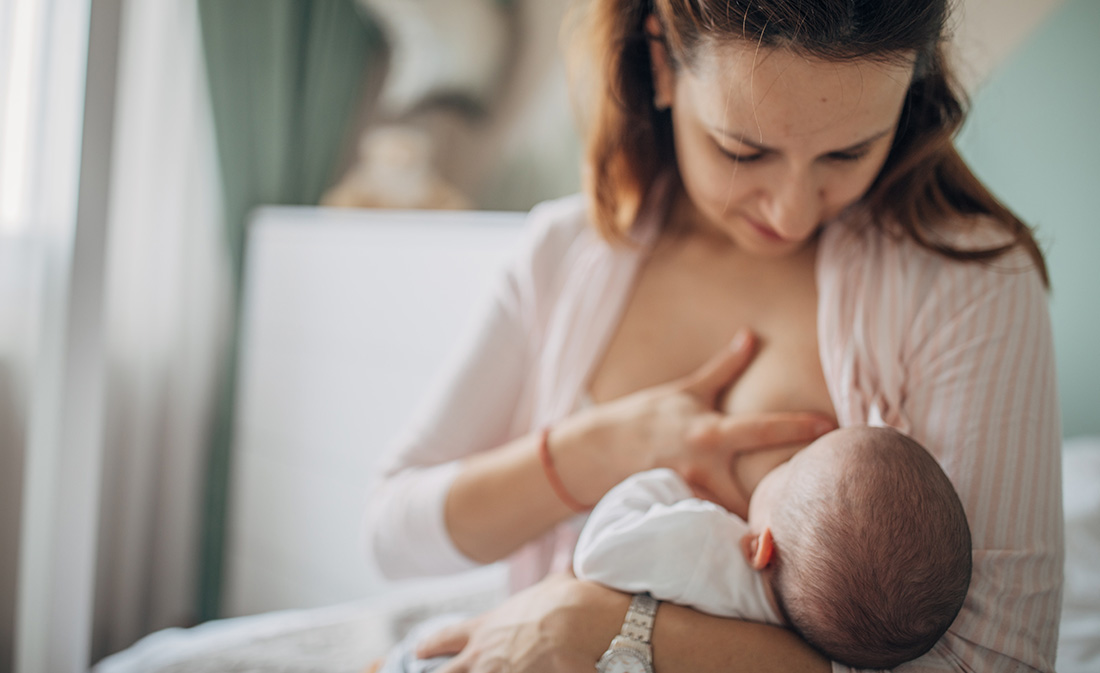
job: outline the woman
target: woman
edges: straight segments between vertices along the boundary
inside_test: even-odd
[[[569,519],[629,473],[667,465],[741,515],[759,478],[829,427],[883,421],[910,434],[938,457],[967,510],[975,546],[971,593],[950,632],[911,670],[1053,669],[1062,569],[1058,418],[1042,257],[1029,230],[993,198],[968,170],[950,141],[964,117],[944,61],[942,44],[948,4],[941,0],[695,2],[594,0],[579,17],[586,48],[576,53],[588,69],[586,200],[566,199],[532,211],[530,244],[508,272],[477,338],[434,409],[403,444],[374,495],[368,521],[370,541],[383,570],[394,576],[447,572],[509,557],[518,593],[498,609],[430,638],[421,654],[457,654],[444,671],[588,671],[618,632],[631,598],[556,572],[567,568],[577,523]],[[653,667],[661,673],[721,670],[825,671],[831,664],[783,629],[707,616],[678,606],[661,605],[652,634]]]

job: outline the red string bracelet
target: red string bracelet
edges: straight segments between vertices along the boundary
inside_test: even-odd
[[[552,489],[561,501],[571,509],[579,513],[587,512],[590,508],[577,501],[567,490],[554,465],[549,449],[549,428],[543,428],[540,433],[538,452],[546,478]]]

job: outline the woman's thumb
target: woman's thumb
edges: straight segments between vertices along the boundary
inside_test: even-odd
[[[728,345],[713,356],[685,379],[684,389],[698,396],[712,406],[716,404],[719,393],[733,383],[741,374],[752,360],[755,354],[756,338],[748,328],[741,328]]]

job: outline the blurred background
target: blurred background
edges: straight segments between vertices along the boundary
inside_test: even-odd
[[[543,200],[577,191],[581,151],[562,64],[558,30],[569,0],[0,0],[0,671],[77,670],[157,629],[264,610],[325,605],[381,591],[360,557],[354,524],[361,497],[352,489],[332,497],[321,543],[304,549],[301,536],[318,525],[303,497],[296,521],[275,520],[282,547],[258,549],[290,560],[250,586],[239,578],[263,574],[234,560],[235,486],[265,480],[263,473],[240,474],[240,409],[261,426],[278,420],[254,409],[241,388],[278,386],[278,377],[259,378],[254,334],[246,325],[249,292],[249,222],[260,205],[300,206],[299,222],[331,222],[333,208],[523,211]],[[1037,231],[1052,270],[1052,305],[1066,436],[1100,435],[1100,276],[1096,271],[1100,252],[1100,132],[1100,5],[1093,0],[960,0],[955,21],[959,70],[975,104],[959,144],[979,175]],[[287,269],[269,262],[261,292],[278,306]],[[365,483],[366,462],[343,458],[328,465]],[[383,434],[361,445],[336,437],[366,457],[382,450]],[[325,455],[305,437],[303,456]],[[344,400],[348,417],[360,405]]]

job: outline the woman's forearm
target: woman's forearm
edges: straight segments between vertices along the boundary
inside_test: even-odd
[[[831,663],[813,650],[791,631],[779,627],[716,617],[670,603],[660,603],[655,621],[652,641],[655,672],[663,673],[830,673]],[[574,609],[567,610],[562,621],[568,623],[570,632],[566,637],[569,649],[583,654],[585,659],[595,663],[619,632],[630,600],[629,596],[593,583],[571,580],[568,588],[573,599],[563,602]]]
[[[457,655],[446,670],[487,670],[479,667],[489,662],[492,670],[505,670],[517,673],[540,673],[548,670],[563,673],[589,673],[621,629],[631,596],[559,572],[515,595],[482,616],[445,629],[425,639],[418,651],[419,656]],[[777,627],[715,617],[665,602],[658,608],[653,636],[654,666],[657,673],[829,673],[831,665],[790,632]]]
[[[831,669],[831,663],[813,650],[791,631],[776,626],[718,618],[676,605],[665,603],[659,608],[653,634],[654,668],[659,673],[700,673],[742,671],[749,673],[828,673]]]
[[[490,452],[476,455],[465,461],[446,498],[444,512],[446,528],[455,546],[468,557],[478,562],[489,563],[502,559],[530,540],[536,538],[573,513],[555,494],[544,474],[537,454],[539,437],[532,433]]]
[[[446,497],[444,513],[447,530],[455,546],[470,559],[485,563],[496,562],[576,513],[560,498],[551,485],[539,454],[540,433],[532,433],[494,450],[473,456],[465,460]],[[569,419],[556,426],[550,436],[548,445],[555,470],[568,493],[579,502],[592,505],[612,486],[630,473],[630,469],[610,464],[600,450],[596,435],[583,420]]]

